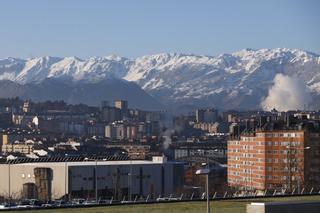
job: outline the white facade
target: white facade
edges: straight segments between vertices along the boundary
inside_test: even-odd
[[[51,199],[58,199],[66,194],[79,193],[88,190],[95,190],[95,182],[97,179],[97,187],[103,197],[103,190],[108,190],[112,191],[116,188],[123,191],[126,190],[135,195],[146,195],[151,194],[155,195],[164,194],[168,195],[175,192],[179,187],[183,185],[183,165],[179,163],[165,161],[157,158],[152,161],[131,160],[123,161],[111,161],[59,162],[44,162],[16,164],[0,164],[0,170],[3,175],[0,175],[0,188],[1,196],[8,197],[10,192],[11,197],[18,198],[22,193],[24,183],[35,183],[34,168],[49,168],[52,170],[51,191]],[[97,178],[95,175],[97,172]]]

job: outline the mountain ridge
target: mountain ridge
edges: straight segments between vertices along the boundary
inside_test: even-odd
[[[110,78],[93,84],[89,82],[72,82],[53,79],[47,79],[36,84],[30,83],[24,84],[22,85],[9,80],[0,80],[0,97],[5,98],[20,97],[24,99],[30,99],[34,101],[63,100],[71,104],[76,104],[81,103],[96,106],[100,106],[102,100],[107,100],[111,104],[116,100],[123,99],[128,100],[130,108],[136,108],[148,110],[159,110],[163,108],[161,104],[134,83],[119,79]]]
[[[115,55],[82,59],[74,57],[44,57],[28,59],[18,59],[14,58],[0,59],[0,80],[10,80],[22,85],[27,83],[36,84],[50,78],[75,82],[88,82],[95,84],[109,78],[116,78],[134,82],[159,101],[167,105],[184,104],[184,105],[193,104],[204,106],[209,105],[224,108],[259,108],[262,99],[266,97],[276,75],[283,74],[301,79],[313,95],[320,95],[320,56],[315,53],[297,49],[280,48],[255,50],[247,48],[233,53],[227,53],[213,56],[173,53],[163,53],[138,57],[133,60]]]

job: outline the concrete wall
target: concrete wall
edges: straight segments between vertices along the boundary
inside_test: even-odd
[[[65,177],[65,167],[63,163],[43,163],[35,164],[13,164],[12,165],[6,164],[0,164],[0,195],[7,197],[9,196],[9,168],[10,166],[10,193],[12,198],[17,198],[21,196],[23,187],[23,184],[28,183],[35,183],[34,168],[42,167],[47,167],[53,169],[52,193],[53,198],[58,198],[64,195]]]
[[[130,186],[132,194],[139,194],[140,190],[140,168],[142,168],[142,186],[143,194],[146,195],[153,193],[158,195],[162,193],[162,185],[161,187],[162,179],[162,167],[164,167],[164,194],[169,194],[173,192],[178,184],[174,184],[174,164],[156,164],[136,165],[132,165],[132,169],[130,169],[130,164],[125,165],[97,165],[97,180],[98,190],[107,188],[111,189],[115,187],[115,183],[118,175],[119,182],[118,184],[120,188],[127,188]],[[95,166],[73,166],[70,168],[71,182],[71,188],[74,190],[94,190],[95,172]],[[132,177],[127,175],[132,170]]]
[[[316,213],[320,212],[320,202],[307,202],[301,201],[303,202],[296,201],[298,202],[281,202],[259,203],[255,203],[247,204],[247,213]]]
[[[17,198],[21,197],[24,183],[35,183],[34,168],[48,168],[52,169],[52,180],[51,184],[52,188],[52,199],[58,199],[60,198],[71,190],[75,191],[84,190],[95,190],[95,162],[54,162],[50,163],[36,163],[14,164],[0,164],[0,196],[9,197],[9,167],[10,169],[10,193],[12,198]],[[107,162],[98,163],[97,169],[98,189],[111,189],[115,187],[115,180],[117,172],[120,174],[118,180],[118,188],[127,188],[131,178],[127,178],[132,166],[132,185],[131,190],[132,194],[139,194],[140,190],[140,168],[142,168],[142,182],[143,196],[152,193],[156,195],[162,194],[162,182],[164,185],[164,194],[168,195],[174,192],[179,186],[183,184],[183,180],[179,181],[177,179],[183,177],[183,164],[165,163],[143,163],[139,164],[135,163],[131,165],[129,160],[125,163],[119,161],[119,162],[115,164],[107,165]],[[65,173],[67,167],[68,173]],[[162,177],[164,177],[164,181],[162,181]]]

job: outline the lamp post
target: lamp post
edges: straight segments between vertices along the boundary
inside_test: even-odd
[[[86,183],[87,191],[87,200],[89,196],[90,196],[91,192],[89,194],[89,186],[88,181],[89,183],[88,179],[90,178],[85,178],[87,179]],[[88,161],[89,159],[90,158],[86,157],[85,156],[84,161]]]
[[[97,204],[98,200],[98,191],[97,184],[98,186],[97,181],[97,157],[93,158],[95,159],[90,159],[86,157],[87,158],[84,158],[85,161],[92,160],[96,161],[95,162],[95,168],[94,172],[95,176],[94,174],[95,184],[94,183],[95,187],[94,185],[95,192],[95,201]]]
[[[7,184],[9,184],[8,189],[9,187],[8,193],[9,191],[9,204],[11,207],[11,166],[10,162],[8,162],[9,164],[8,163],[9,175],[9,181],[8,179],[9,183]]]
[[[98,200],[98,186],[97,182],[98,178],[97,177],[97,157],[95,157],[95,199],[97,204]]]
[[[254,191],[253,186],[252,172],[254,164],[253,162],[250,162],[250,195],[252,196]]]
[[[68,154],[65,154],[65,201],[67,201],[67,176],[68,170],[67,166],[68,158]]]
[[[98,169],[97,165],[98,167],[98,160],[96,156],[94,159],[90,159],[86,157],[87,158],[84,158],[85,161],[92,160],[96,161],[95,162],[95,202],[98,203],[98,179],[97,174],[98,176],[97,172],[98,173],[97,167]],[[104,158],[101,160],[105,161],[108,159]]]
[[[128,174],[128,200],[131,201],[132,199],[132,159],[130,159],[130,172]]]
[[[128,186],[128,201],[132,201],[132,174],[133,176],[132,171],[132,159],[130,156],[130,168],[128,174],[127,172],[128,178],[128,182],[127,180],[128,184],[127,182]],[[122,151],[121,154],[124,155],[128,155],[128,152]],[[131,153],[134,154],[140,154],[138,153]]]
[[[209,177],[210,169],[208,168],[204,168],[206,169],[200,169],[196,171],[196,175],[205,175],[206,177],[206,188],[207,204],[207,213],[210,213],[210,209],[209,194]]]

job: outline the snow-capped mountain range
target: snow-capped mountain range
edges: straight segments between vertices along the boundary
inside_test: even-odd
[[[212,105],[223,108],[258,108],[262,99],[266,96],[276,74],[281,73],[285,75],[297,77],[303,81],[314,95],[320,94],[320,55],[297,49],[275,48],[277,49],[262,49],[258,50],[246,49],[230,54],[223,54],[216,56],[207,56],[187,54],[159,54],[140,57],[133,60],[113,55],[104,57],[93,57],[86,59],[71,57],[60,58],[56,57],[42,57],[26,59],[20,59],[12,58],[0,59],[0,80],[10,80],[21,85],[30,84],[38,84],[47,79],[66,80],[74,83],[83,82],[94,84],[109,79],[120,79],[136,83],[144,90],[164,104],[192,104],[202,106]]]

